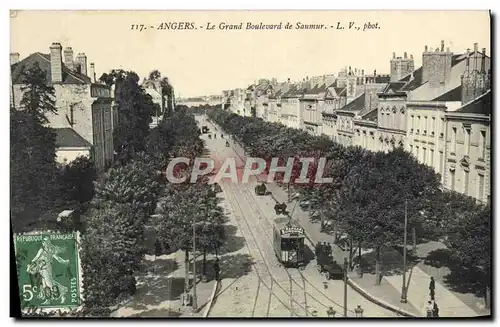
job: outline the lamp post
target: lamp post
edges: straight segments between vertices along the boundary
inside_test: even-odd
[[[407,199],[405,199],[405,211],[404,232],[404,238],[403,259],[403,272],[402,285],[401,298],[400,302],[405,303],[407,303],[407,293],[406,280],[407,258],[406,259],[407,253],[407,227],[408,223],[407,206]]]
[[[197,304],[196,284],[197,280],[196,269],[196,253],[195,255],[196,249],[196,222],[193,222],[193,285],[192,304],[192,308],[194,312],[198,309]]]
[[[347,317],[347,275],[348,261],[347,257],[344,257],[344,317]]]

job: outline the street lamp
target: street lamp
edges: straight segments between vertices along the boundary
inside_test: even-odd
[[[196,226],[197,224],[194,220],[193,225],[193,285],[192,304],[192,308],[194,312],[198,309],[197,304],[197,300],[196,285],[197,281],[196,266]]]
[[[408,223],[407,206],[407,199],[405,199],[405,211],[404,232],[404,238],[403,259],[403,270],[402,287],[400,303],[407,303],[407,291],[406,278],[407,260],[406,255],[407,257],[407,227]]]
[[[347,317],[347,289],[348,291],[347,284],[347,277],[348,261],[347,257],[344,257],[344,316]]]

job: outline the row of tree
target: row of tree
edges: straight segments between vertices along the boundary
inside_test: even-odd
[[[148,129],[154,112],[151,98],[139,84],[139,79],[134,72],[113,71],[106,76],[115,76],[107,84],[115,83],[116,101],[119,113],[118,127],[115,131],[115,144],[118,157],[114,167],[110,168],[100,182],[96,184],[95,194],[88,212],[82,242],[82,260],[86,314],[101,316],[109,313],[109,307],[134,294],[136,290],[134,273],[141,269],[145,253],[152,251],[163,254],[180,249],[185,251],[187,265],[195,234],[197,249],[203,252],[205,260],[207,253],[217,251],[224,238],[223,220],[224,216],[213,188],[204,178],[193,184],[169,184],[163,173],[171,159],[179,156],[193,158],[202,155],[203,143],[194,117],[181,108],[166,115],[157,127]],[[155,249],[148,248],[145,232],[151,226],[155,232]],[[183,173],[189,173],[190,166],[185,166]],[[188,287],[187,268],[186,270],[186,288]]]
[[[324,136],[313,136],[304,131],[285,127],[279,124],[266,122],[259,118],[251,117],[243,117],[226,111],[215,110],[207,112],[210,118],[218,124],[242,144],[249,156],[264,158],[269,162],[272,157],[279,157],[283,163],[290,157],[295,158],[291,181],[292,187],[299,190],[303,199],[308,199],[326,218],[334,222],[325,229],[337,235],[338,226],[343,226],[351,242],[359,247],[376,249],[376,272],[380,279],[380,254],[383,248],[399,246],[403,243],[405,210],[409,218],[410,226],[415,228],[418,235],[424,237],[446,238],[447,245],[462,264],[475,269],[480,268],[485,274],[481,282],[488,288],[491,264],[491,214],[489,205],[477,204],[473,198],[457,193],[442,190],[439,175],[435,173],[431,167],[421,164],[409,153],[400,148],[396,148],[388,153],[380,152],[375,153],[358,147],[345,147]],[[298,161],[299,157],[327,158],[323,176],[333,178],[333,183],[315,184],[313,180],[319,165],[310,163],[308,171],[312,183],[304,184],[294,183],[303,165]]]

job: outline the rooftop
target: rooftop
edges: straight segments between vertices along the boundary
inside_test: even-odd
[[[12,65],[11,67],[12,75],[12,79],[14,84],[24,84],[24,72],[32,67],[35,62],[39,62],[38,63],[40,67],[46,74],[46,79],[49,83],[51,80],[51,70],[50,55],[37,52],[27,57],[19,62]],[[63,62],[62,67],[62,84],[91,84],[91,80],[89,77],[75,71],[70,70]]]
[[[56,146],[59,148],[88,148],[92,147],[92,144],[86,140],[71,128],[55,128],[54,130],[56,134]]]
[[[465,104],[454,112],[457,113],[479,114],[483,115],[491,115],[492,104],[491,99],[491,90],[488,90],[485,94]]]

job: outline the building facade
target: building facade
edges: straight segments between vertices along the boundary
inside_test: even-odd
[[[94,65],[91,63],[91,71],[87,70],[87,58],[84,53],[79,53],[73,61],[73,50],[69,48],[64,49],[64,64],[63,59],[62,45],[54,42],[50,47],[50,54],[45,54],[37,52],[20,61],[11,61],[13,100],[14,106],[19,109],[23,93],[22,89],[24,85],[24,73],[36,63],[45,72],[48,84],[54,87],[55,93],[55,104],[58,114],[48,113],[49,126],[55,129],[64,128],[69,128],[92,145],[92,157],[98,170],[102,171],[113,159],[114,148],[113,143],[113,132],[114,122],[117,118],[113,104],[112,92],[109,86],[96,83]],[[73,145],[69,144],[58,144],[62,148]],[[93,75],[91,78],[87,74]]]

